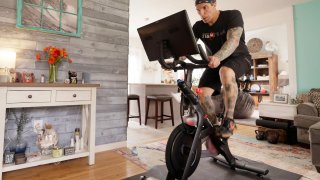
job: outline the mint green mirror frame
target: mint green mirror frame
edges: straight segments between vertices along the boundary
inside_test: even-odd
[[[82,32],[82,0],[76,0],[77,2],[77,8],[76,13],[72,12],[65,12],[62,8],[58,9],[47,7],[45,7],[45,3],[49,0],[33,0],[39,4],[33,3],[29,3],[33,1],[31,0],[17,0],[17,17],[16,26],[19,28],[23,28],[32,30],[36,30],[44,32],[53,33],[67,36],[71,36],[80,37]],[[39,12],[38,16],[40,17],[37,21],[37,23],[39,27],[35,27],[26,25],[23,24],[23,15],[24,8],[28,8],[36,8],[40,11],[41,9],[41,13]],[[49,29],[43,26],[44,22],[44,13],[50,11],[59,15],[59,27],[56,28],[58,29]],[[75,24],[76,22],[75,29],[76,27],[75,32],[67,32],[62,29],[62,17],[73,16],[77,18]],[[63,7],[63,2],[68,0],[60,0],[60,7]],[[37,12],[32,12],[35,13]]]

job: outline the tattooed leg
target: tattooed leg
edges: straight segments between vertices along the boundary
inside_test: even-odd
[[[223,89],[224,102],[225,108],[224,117],[229,117],[227,118],[233,119],[236,102],[238,95],[238,88],[235,77],[235,74],[233,70],[227,67],[222,67],[219,72],[220,74],[221,82],[224,88]]]
[[[217,123],[216,120],[215,107],[213,102],[212,101],[211,96],[206,96],[203,103],[202,101],[201,104],[201,105],[204,110],[204,111],[208,116],[208,117],[212,124],[216,124]]]
[[[208,117],[214,125],[215,123],[216,125],[216,121],[215,108],[213,101],[212,103],[211,95],[213,94],[214,90],[210,88],[201,88],[202,90],[202,94],[199,95],[200,104],[204,111],[208,116]]]

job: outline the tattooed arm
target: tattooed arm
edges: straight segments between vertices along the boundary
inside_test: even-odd
[[[218,57],[217,58],[221,61],[222,61],[231,55],[236,49],[239,45],[240,39],[243,32],[243,28],[241,27],[234,27],[236,28],[232,28],[227,31],[227,40],[223,45],[219,51],[212,56]]]

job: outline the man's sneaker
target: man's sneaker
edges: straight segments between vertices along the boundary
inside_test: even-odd
[[[223,121],[220,127],[220,132],[222,137],[224,138],[228,138],[233,135],[233,131],[235,128],[236,127],[235,122],[234,120],[226,117]]]

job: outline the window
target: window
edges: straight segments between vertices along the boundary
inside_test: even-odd
[[[81,17],[82,19],[82,0],[17,0],[17,27],[35,30],[39,30],[45,32],[55,33],[64,35],[80,37],[81,33],[82,25]]]

